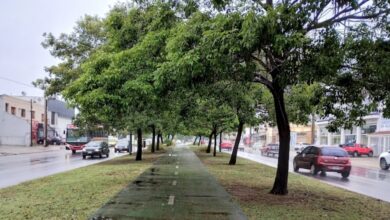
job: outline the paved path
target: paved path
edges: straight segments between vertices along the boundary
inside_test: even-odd
[[[193,152],[186,148],[175,148],[174,150],[164,155],[154,164],[152,168],[140,175],[137,180],[130,184],[115,196],[92,216],[91,219],[188,219],[232,219],[237,220],[246,218],[239,207],[233,202],[230,195],[217,183],[215,178],[211,176],[203,165]]]

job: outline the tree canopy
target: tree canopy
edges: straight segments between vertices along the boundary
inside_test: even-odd
[[[271,123],[278,126],[280,145],[277,173],[271,193],[281,195],[287,194],[290,130],[290,122],[305,124],[313,113],[333,119],[329,129],[334,130],[362,123],[362,117],[379,108],[383,111],[385,116],[390,116],[389,18],[390,6],[388,1],[349,0],[337,1],[326,0],[316,1],[312,0],[302,1],[213,0],[209,1],[137,1],[140,5],[132,7],[121,5],[114,7],[105,18],[86,16],[77,25],[73,33],[61,35],[57,38],[48,33],[43,45],[50,50],[53,56],[60,58],[63,62],[47,69],[51,76],[35,83],[45,88],[48,94],[60,92],[65,98],[80,109],[82,121],[91,121],[123,129],[142,131],[151,128],[173,134],[179,132],[196,135],[216,134],[220,130],[230,130],[235,127],[241,132],[244,124]]]

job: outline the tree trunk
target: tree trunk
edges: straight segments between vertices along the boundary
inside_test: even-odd
[[[277,124],[279,135],[279,142],[280,144],[279,149],[279,153],[277,170],[275,179],[273,187],[269,193],[279,195],[284,195],[288,194],[288,189],[287,187],[288,183],[289,161],[290,137],[290,130],[289,123],[287,115],[285,108],[284,97],[284,93],[283,89],[281,89],[277,83],[273,83],[274,88],[272,92],[271,90],[273,96],[276,116]]]
[[[157,141],[156,150],[159,151],[160,139],[160,134],[157,134]]]
[[[155,142],[156,132],[155,125],[152,125],[152,143],[151,152],[154,153],[155,151]]]
[[[195,141],[194,139],[193,145],[195,145],[197,140],[198,136],[195,136]]]
[[[130,155],[132,155],[132,134],[130,131],[129,136],[130,136],[129,143],[129,149],[128,150]]]
[[[215,158],[216,154],[216,148],[217,144],[216,146],[217,138],[217,132],[215,128],[214,133],[214,146],[213,155]]]
[[[160,134],[161,142],[161,144],[165,143],[163,141],[163,136],[164,135]]]
[[[236,163],[238,149],[241,138],[243,128],[244,124],[242,121],[240,121],[238,127],[237,135],[236,138],[235,142],[231,156],[229,163],[229,165],[235,165]]]
[[[139,127],[139,129],[137,129],[137,148],[136,161],[142,160],[142,144],[143,146],[142,139],[142,131]]]
[[[222,132],[221,130],[219,137],[220,141],[219,139],[219,152],[221,152],[222,136]]]
[[[209,136],[209,141],[208,146],[206,152],[209,153],[211,152],[211,145],[212,139],[213,131],[212,131]]]
[[[202,138],[201,134],[199,137],[198,147],[199,146],[200,146]]]

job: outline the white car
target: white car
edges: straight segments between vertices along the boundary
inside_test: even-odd
[[[380,154],[379,158],[380,164],[381,169],[386,170],[388,170],[390,166],[390,151],[386,152],[384,152]]]

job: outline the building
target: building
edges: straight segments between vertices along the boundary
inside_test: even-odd
[[[48,101],[48,109],[49,113],[48,118],[49,125],[54,128],[57,134],[56,136],[61,136],[59,137],[65,138],[66,134],[66,129],[68,124],[72,124],[72,121],[75,116],[75,110],[71,108],[68,107],[66,103],[55,98],[49,98]]]
[[[390,150],[390,120],[383,117],[382,113],[375,112],[363,118],[365,122],[363,126],[355,126],[351,129],[346,129],[340,128],[338,132],[332,133],[328,131],[326,127],[330,121],[328,120],[318,120],[316,123],[316,134],[317,144],[324,145],[338,145],[348,143],[358,143],[367,145],[373,148],[374,155],[378,155],[384,151]]]
[[[45,102],[43,97],[18,96],[0,95],[0,145],[30,145],[32,139],[33,143],[42,142],[44,133],[43,130],[45,119]],[[65,137],[64,133],[67,124],[71,124],[74,116],[74,110],[67,107],[65,102],[51,98],[48,101],[48,113],[47,117],[48,123],[48,136],[58,136]]]
[[[244,143],[246,142],[246,138],[250,137],[251,141],[250,142],[254,147],[261,148],[261,147],[271,143],[279,143],[279,139],[278,128],[275,126],[270,126],[266,124],[262,124],[257,127],[253,128],[245,128],[243,135],[244,139]],[[312,126],[308,125],[302,125],[290,124],[290,132],[291,130],[290,137],[291,137],[290,144],[291,148],[295,147],[296,144],[309,143],[307,144],[314,143],[313,136]]]

